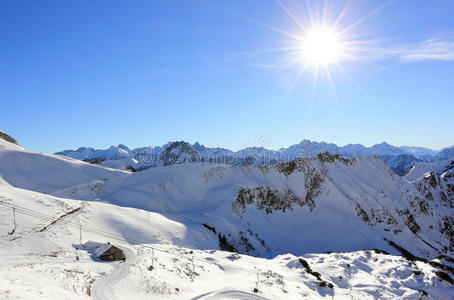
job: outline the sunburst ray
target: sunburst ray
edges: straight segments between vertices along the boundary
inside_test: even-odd
[[[242,18],[248,21],[278,33],[294,43],[288,46],[244,52],[241,54],[250,55],[256,55],[272,53],[281,53],[293,57],[286,62],[277,64],[277,69],[263,81],[274,78],[284,71],[298,64],[302,66],[297,72],[296,76],[287,89],[284,98],[288,96],[293,91],[305,72],[312,66],[314,77],[311,98],[311,103],[315,98],[315,94],[320,76],[325,74],[333,93],[336,104],[341,114],[340,103],[333,76],[344,76],[354,84],[368,98],[367,94],[358,82],[345,68],[344,64],[359,62],[379,67],[366,58],[379,54],[374,48],[380,41],[362,38],[355,31],[358,26],[389,5],[392,0],[385,2],[359,18],[352,23],[342,26],[351,6],[352,0],[348,0],[344,5],[333,10],[329,5],[334,2],[326,1],[322,4],[318,3],[311,5],[310,1],[304,0],[304,14],[308,20],[304,22],[304,18],[299,19],[294,11],[281,0],[273,0],[276,4],[291,21],[296,24],[297,30],[293,31],[286,30],[249,18]],[[331,67],[338,68],[340,72],[332,73]]]

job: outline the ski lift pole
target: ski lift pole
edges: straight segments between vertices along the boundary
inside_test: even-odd
[[[15,213],[15,209],[13,206],[13,218],[14,228],[14,232],[16,229],[16,222]]]

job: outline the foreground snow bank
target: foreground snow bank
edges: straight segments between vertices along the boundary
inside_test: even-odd
[[[189,234],[185,225],[168,219],[156,213],[106,204],[59,198],[0,184],[0,267],[0,293],[3,299],[223,299],[353,299],[417,299],[426,294],[432,299],[448,299],[454,291],[453,286],[436,273],[441,271],[427,263],[419,261],[409,261],[405,258],[374,251],[359,251],[340,253],[308,254],[301,256],[287,254],[268,259],[213,250],[194,250],[203,235]],[[98,241],[94,245],[111,242],[122,249],[126,256],[126,262],[103,262],[95,259],[90,251],[73,247],[80,242],[81,232],[83,241]],[[11,207],[16,207],[16,232],[8,234],[13,224]],[[136,244],[133,239],[149,242]],[[180,245],[191,245],[192,249]]]

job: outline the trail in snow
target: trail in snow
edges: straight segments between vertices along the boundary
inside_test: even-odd
[[[117,299],[116,295],[115,290],[116,283],[124,279],[128,275],[129,267],[136,262],[136,256],[134,252],[130,249],[124,246],[119,248],[124,252],[126,258],[126,262],[113,262],[114,266],[114,270],[109,274],[100,279],[93,287],[92,294],[92,298],[96,300],[113,299]]]
[[[230,300],[270,300],[267,298],[265,298],[255,294],[242,291],[234,290],[228,290],[224,291],[212,292],[205,294],[193,298],[190,300],[219,300],[223,299]]]
[[[62,220],[68,216],[72,215],[75,216],[75,213],[79,212],[79,214],[82,207],[77,207],[79,208],[74,209],[69,212],[64,214],[57,219],[53,221],[52,222],[41,229],[38,231],[42,232],[52,227],[53,226],[58,222]]]

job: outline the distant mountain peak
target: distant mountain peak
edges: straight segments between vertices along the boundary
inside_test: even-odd
[[[377,147],[375,146],[379,147],[384,147],[382,148],[387,147],[398,148],[396,147],[391,145],[385,141],[382,142],[378,144],[373,145],[372,147]]]
[[[161,155],[161,160],[164,165],[170,165],[175,164],[192,162],[200,160],[200,156],[194,148],[188,143],[184,141],[176,141],[168,144],[162,152]]]
[[[124,150],[129,151],[130,149],[126,146],[123,144],[119,144],[117,147]]]
[[[202,144],[198,143],[200,142],[195,142],[192,146],[192,148],[196,150],[200,155],[201,152],[205,152],[207,148]]]
[[[361,144],[349,144],[345,146],[338,146],[332,143],[311,141],[305,138],[302,141],[286,148],[282,148],[277,151],[259,147],[247,147],[234,152],[225,148],[215,147],[207,147],[198,141],[193,144],[183,141],[171,141],[161,147],[153,146],[131,149],[124,145],[113,146],[106,150],[98,150],[82,147],[75,151],[67,150],[56,154],[68,156],[78,159],[93,159],[122,160],[135,168],[142,169],[162,165],[177,164],[196,161],[215,162],[236,165],[250,164],[259,165],[273,164],[279,162],[284,162],[302,157],[312,157],[327,151],[332,154],[339,154],[346,158],[360,157],[374,155],[385,161],[388,166],[398,174],[404,174],[415,162],[424,161],[435,161],[444,160],[454,157],[454,148],[447,148],[439,152],[422,147],[404,146],[398,147],[391,145],[385,141],[367,148]]]

